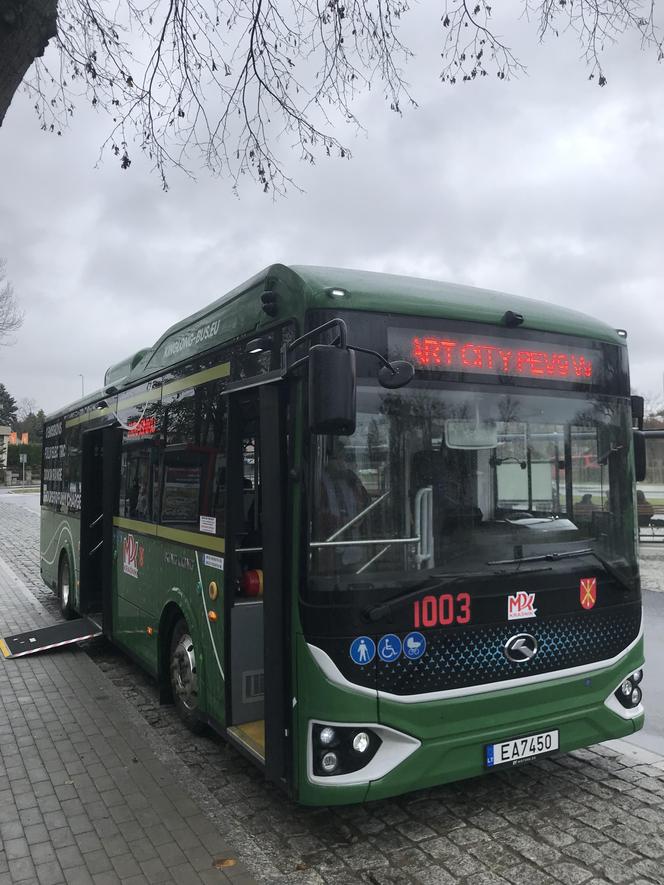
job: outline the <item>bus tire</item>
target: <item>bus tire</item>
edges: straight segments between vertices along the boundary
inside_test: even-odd
[[[61,557],[58,572],[58,596],[61,612],[64,618],[68,620],[75,616],[75,611],[73,607],[72,587],[70,559],[66,551]]]
[[[181,617],[175,624],[171,638],[169,661],[169,672],[173,701],[179,716],[186,726],[194,733],[200,733],[206,728],[200,717],[197,667],[193,640],[186,621]]]

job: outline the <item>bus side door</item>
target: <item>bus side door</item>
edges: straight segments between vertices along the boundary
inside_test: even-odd
[[[227,703],[227,718],[230,733],[265,762],[266,778],[284,785],[288,783],[288,751],[290,727],[288,677],[290,672],[288,639],[290,631],[284,577],[286,535],[285,386],[278,382],[233,392],[229,395],[228,510],[226,595],[228,607],[226,622],[230,633],[226,642],[230,690]]]

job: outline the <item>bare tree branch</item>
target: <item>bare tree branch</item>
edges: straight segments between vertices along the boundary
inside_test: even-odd
[[[24,320],[24,315],[19,307],[13,292],[13,287],[10,282],[6,281],[6,261],[0,258],[0,345],[9,345],[15,343],[11,338],[12,334],[18,330],[22,325]]]
[[[131,154],[137,146],[149,157],[166,188],[168,171],[174,167],[189,174],[202,165],[215,175],[226,176],[236,188],[244,175],[255,180],[265,191],[282,194],[292,183],[283,164],[284,153],[294,151],[309,164],[321,156],[351,156],[338,133],[341,122],[360,128],[353,104],[359,93],[380,87],[388,106],[398,114],[406,103],[415,106],[403,70],[412,53],[400,40],[399,27],[410,6],[408,0],[117,0],[115,7],[106,0],[58,0],[57,55],[47,63],[38,58],[26,87],[31,90],[43,130],[60,134],[82,99],[110,115],[111,127],[101,151],[110,150],[125,170],[131,166]],[[644,48],[655,48],[658,59],[662,59],[662,41],[654,20],[654,0],[522,0],[526,18],[536,18],[539,40],[568,31],[575,32],[592,77],[603,86],[607,78],[600,62],[604,48],[630,30],[638,31]],[[491,0],[444,0],[441,20],[444,36],[440,77],[447,84],[471,82],[491,74],[505,81],[522,74],[525,68],[493,26]]]

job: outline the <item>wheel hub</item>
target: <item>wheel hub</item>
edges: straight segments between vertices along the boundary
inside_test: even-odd
[[[64,565],[62,570],[61,581],[61,599],[63,608],[67,607],[69,602],[70,589],[69,570],[68,566]]]
[[[185,633],[179,640],[174,650],[171,665],[171,676],[173,688],[182,704],[189,710],[194,710],[197,706],[197,679],[195,655],[193,643],[191,637]]]

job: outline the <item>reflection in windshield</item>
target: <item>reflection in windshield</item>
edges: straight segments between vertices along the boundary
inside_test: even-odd
[[[316,437],[314,443],[310,564],[312,577],[329,577],[345,587],[356,581],[401,581],[436,570],[460,574],[490,569],[489,561],[518,560],[550,552],[589,548],[629,572],[634,564],[634,532],[625,515],[630,512],[632,477],[627,456],[630,425],[627,403],[611,398],[552,397],[534,393],[485,393],[478,390],[415,385],[397,392],[373,386],[358,387],[357,431],[350,437]]]

